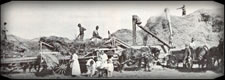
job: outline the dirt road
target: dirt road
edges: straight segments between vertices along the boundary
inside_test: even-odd
[[[147,72],[143,70],[137,71],[125,71],[121,73],[116,71],[113,72],[113,77],[110,78],[117,79],[117,78],[122,79],[126,78],[129,79],[213,79],[225,75],[221,73],[217,73],[213,71],[208,70],[204,71],[197,70],[191,71],[184,69],[180,68],[176,69],[164,68],[164,69],[160,66],[156,67],[150,72]],[[29,73],[30,72],[25,73],[22,72],[18,73],[14,73],[6,75],[2,75],[10,78],[29,79],[82,79],[87,78],[88,80],[88,77],[84,76],[75,77],[60,75],[51,75],[43,77],[39,77],[35,76],[33,72]],[[99,77],[95,76],[91,78],[97,78]]]

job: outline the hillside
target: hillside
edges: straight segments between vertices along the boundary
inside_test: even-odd
[[[201,9],[185,16],[171,16],[171,25],[173,29],[173,41],[174,45],[178,48],[183,48],[185,44],[188,44],[193,36],[196,40],[196,44],[199,46],[207,44],[209,47],[216,46],[218,45],[218,42],[220,38],[224,38],[224,10],[222,9],[216,9],[212,10],[206,9]],[[149,18],[145,26],[146,29],[152,32],[161,39],[167,43],[168,43],[169,31],[169,29],[167,25],[168,23],[166,20],[164,15],[160,15],[162,16],[154,16]],[[120,30],[119,30],[114,33],[117,37],[126,42],[129,44],[132,44],[132,30],[122,29]],[[143,30],[137,32],[137,41],[138,45],[142,45],[142,36],[147,35]],[[161,44],[160,42],[150,36],[148,36],[148,45],[152,45]],[[201,16],[203,15],[208,15],[206,16]]]

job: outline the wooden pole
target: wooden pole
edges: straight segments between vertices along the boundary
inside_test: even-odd
[[[42,62],[42,42],[40,42],[40,50],[41,60]],[[41,66],[41,61],[40,64]]]
[[[153,37],[157,39],[159,41],[165,45],[169,48],[171,48],[170,45],[169,45],[163,41],[155,35],[149,31],[144,28],[143,26],[139,25],[137,26],[139,27],[143,30],[149,34]]]
[[[172,30],[170,17],[169,10],[168,8],[165,8],[164,13],[165,11],[166,18],[168,22],[169,30],[170,31],[169,42],[170,46],[172,46]]]
[[[132,16],[132,20],[133,32],[133,45],[137,45],[136,42],[136,16],[138,15],[134,15]]]

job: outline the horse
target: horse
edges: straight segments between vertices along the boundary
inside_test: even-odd
[[[218,52],[221,53],[219,54],[223,56],[220,56],[220,59],[222,59],[222,62],[221,62],[223,66],[224,60],[224,44],[223,40],[220,40],[218,47]]]
[[[29,71],[30,73],[33,67],[37,72],[40,72],[40,68],[44,66],[40,64],[43,62],[41,58],[41,55],[38,55],[36,60],[33,62],[29,63]]]
[[[122,72],[124,68],[125,63],[126,64],[130,61],[130,57],[132,52],[132,50],[130,47],[129,49],[123,50],[121,54],[122,55],[117,55],[119,56],[118,63],[118,69],[122,74]],[[130,64],[128,64],[128,65],[129,65]]]
[[[195,52],[197,55],[198,62],[197,60],[199,67],[199,68],[203,69],[204,67],[204,65],[208,64],[206,62],[208,59],[208,55],[207,57],[209,48],[205,45],[203,46],[201,46],[196,49]],[[207,66],[206,65],[206,67],[207,67]]]
[[[218,62],[218,64],[220,67],[223,63],[224,59],[223,44],[223,41],[221,41],[218,46],[215,46],[209,49],[208,59],[209,59],[208,63],[211,63],[211,66],[214,66],[215,62]]]
[[[188,56],[186,52],[188,50],[186,49],[180,49],[182,50],[171,51],[171,55],[168,55],[169,59],[167,63],[168,66],[170,66],[178,68],[178,64],[182,62],[183,63],[183,67],[186,67],[185,62],[187,61],[184,60],[185,56]],[[185,53],[186,53],[186,54],[185,55]]]
[[[144,67],[145,71],[151,71],[152,70],[152,66],[155,64],[153,63],[155,59],[154,60],[153,54],[146,52],[143,54],[144,58]]]
[[[137,70],[141,69],[141,63],[143,59],[143,55],[142,55],[141,51],[130,48],[127,49],[122,51],[121,55],[119,57],[118,62],[120,63],[119,67],[118,67],[120,72],[122,72],[124,68],[125,63],[127,66],[136,65],[138,66],[138,69],[134,69]]]
[[[200,69],[203,69],[204,67],[205,64],[206,66],[206,62],[208,58],[208,48],[205,44],[204,46],[200,46],[195,49],[191,50],[190,47],[185,49],[188,51],[184,51],[190,53],[191,53],[189,57],[187,57],[187,63],[191,66],[188,66],[192,69],[194,63],[197,63],[198,64]]]
[[[160,49],[152,47],[150,47],[150,51],[153,57],[156,61],[159,59]]]

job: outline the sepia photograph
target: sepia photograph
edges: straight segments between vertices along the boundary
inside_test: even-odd
[[[1,5],[1,58],[0,75],[10,79],[215,79],[224,76],[224,5],[214,1],[9,1]]]

